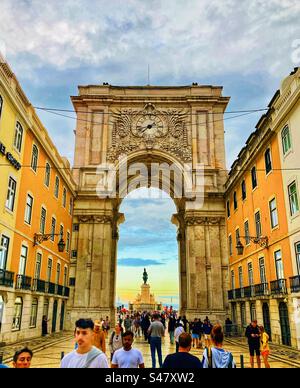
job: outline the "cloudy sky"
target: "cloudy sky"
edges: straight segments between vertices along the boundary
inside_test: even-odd
[[[50,0],[46,2],[35,0],[0,0],[0,47],[19,79],[27,95],[35,106],[72,109],[69,96],[77,94],[77,85],[108,82],[115,85],[144,85],[148,82],[147,75],[148,63],[151,69],[151,85],[183,85],[192,83],[224,85],[224,95],[232,97],[228,110],[239,110],[265,108],[283,79],[300,61],[295,54],[295,45],[300,37],[300,0],[95,0]],[[167,262],[177,255],[176,239],[167,254],[157,242],[157,225],[163,222],[164,230],[159,229],[159,238],[169,239],[174,231],[168,220],[173,205],[164,201],[135,203],[131,201],[124,202],[128,222],[122,226],[120,257],[120,270],[140,271],[135,260],[140,259],[141,264],[163,272],[168,266]],[[225,122],[226,134],[227,166],[231,165],[259,118],[258,113]],[[74,144],[73,131],[76,121],[41,112],[41,117],[59,150],[72,161]],[[144,217],[134,221],[136,214],[142,215],[151,210],[152,220],[145,229]],[[162,287],[160,282],[155,288]]]

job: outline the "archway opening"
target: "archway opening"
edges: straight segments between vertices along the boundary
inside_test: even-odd
[[[119,309],[123,307],[132,311],[145,310],[136,307],[136,303],[141,295],[141,287],[144,282],[143,275],[145,268],[148,275],[147,284],[151,285],[150,292],[154,297],[157,304],[162,304],[162,309],[172,306],[174,310],[179,310],[180,306],[179,289],[179,264],[177,234],[178,227],[171,223],[172,215],[177,212],[175,204],[171,197],[159,189],[155,188],[141,188],[133,191],[122,201],[120,212],[125,214],[125,221],[119,228],[119,236],[117,260],[116,304]]]

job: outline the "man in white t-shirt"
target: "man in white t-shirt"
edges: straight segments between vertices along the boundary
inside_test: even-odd
[[[100,350],[93,346],[94,328],[94,322],[89,319],[81,319],[76,322],[75,336],[78,347],[77,349],[65,356],[61,362],[61,368],[109,368],[108,361],[106,355]]]
[[[114,353],[111,368],[145,368],[142,353],[137,349],[133,349],[132,346],[134,339],[134,334],[130,331],[126,331],[122,336],[123,344],[123,348],[118,350]]]

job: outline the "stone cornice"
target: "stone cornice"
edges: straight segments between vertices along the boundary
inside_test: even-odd
[[[113,220],[114,219],[110,216],[104,215],[78,215],[77,217],[79,225],[80,224],[112,224]]]
[[[189,226],[203,226],[201,225],[208,226],[214,226],[225,225],[225,217],[217,217],[197,216],[187,216],[185,219],[186,225]]]

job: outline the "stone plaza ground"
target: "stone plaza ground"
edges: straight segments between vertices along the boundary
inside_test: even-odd
[[[11,359],[16,349],[22,348],[25,344],[34,350],[34,356],[32,362],[32,368],[59,368],[62,351],[65,355],[74,349],[74,340],[71,332],[65,332],[65,333],[53,335],[46,338],[39,338],[28,342],[24,342],[0,348],[0,352],[4,352],[3,357],[5,363],[11,366]],[[270,362],[271,368],[300,368],[300,351],[285,347],[276,345],[271,345],[271,351]],[[241,368],[241,356],[244,356],[244,368],[250,368],[249,356],[246,341],[242,338],[230,338],[224,343],[224,348],[232,352],[238,368]],[[142,351],[146,367],[151,369],[151,354],[149,345],[142,338],[137,338],[135,342],[134,346]],[[175,346],[169,344],[169,338],[165,337],[163,341],[163,357],[171,353],[175,353]],[[202,359],[203,349],[193,349],[191,353]],[[109,356],[109,351],[106,352],[107,356]]]

